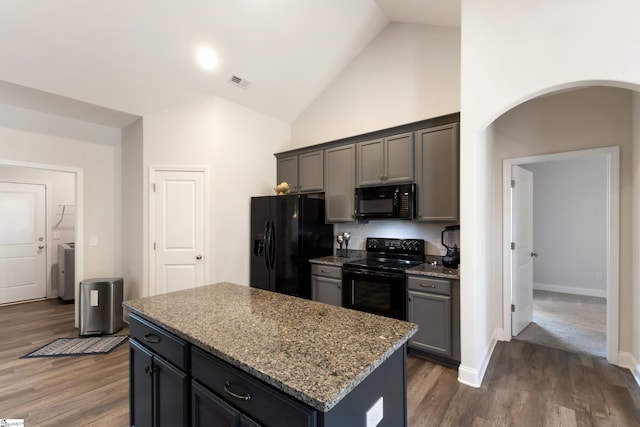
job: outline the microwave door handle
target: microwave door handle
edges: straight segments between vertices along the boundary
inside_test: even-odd
[[[393,198],[393,209],[395,214],[399,214],[400,210],[399,193],[399,192],[396,188],[396,191],[394,191]]]

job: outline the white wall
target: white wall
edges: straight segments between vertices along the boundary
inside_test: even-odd
[[[547,0],[526,0],[515,2],[500,0],[462,0],[461,77],[461,220],[462,272],[461,308],[462,349],[461,380],[476,385],[480,383],[497,336],[502,328],[501,321],[484,313],[503,311],[501,298],[486,300],[482,297],[494,294],[501,285],[501,264],[491,255],[501,251],[501,240],[494,224],[486,220],[493,212],[492,181],[482,177],[492,177],[493,157],[484,155],[493,143],[488,125],[504,112],[528,99],[558,89],[593,83],[603,83],[635,89],[640,88],[640,57],[630,54],[640,43],[640,34],[637,30],[637,18],[640,14],[640,3],[621,0],[604,3],[594,0],[569,0],[562,2]],[[621,286],[620,347],[623,351],[631,350],[631,335],[638,335],[638,326],[631,323],[634,307],[629,303],[632,289],[639,285],[623,280],[624,271],[621,267]],[[630,201],[631,184],[628,179],[620,185]],[[630,205],[625,207],[623,202],[621,209],[622,215],[630,216]],[[630,281],[630,264],[626,263],[627,277]]]
[[[249,284],[250,246],[250,195],[272,195],[276,177],[276,161],[273,153],[286,149],[290,140],[290,127],[288,123],[245,108],[220,98],[212,98],[202,102],[178,107],[145,116],[143,121],[144,143],[144,184],[143,241],[148,241],[149,232],[148,207],[148,170],[150,166],[208,166],[210,171],[211,231],[209,238],[211,251],[209,276],[211,282],[230,281],[241,284]],[[144,245],[145,278],[141,295],[149,295],[148,276],[149,256],[148,245]]]
[[[83,217],[84,239],[83,243],[84,273],[83,277],[77,277],[76,282],[85,278],[120,276],[120,239],[121,231],[119,227],[120,195],[120,130],[14,107],[0,105],[0,161],[53,165],[65,168],[77,168],[83,171],[83,192],[84,206]],[[98,240],[98,246],[89,247],[89,236],[95,236]],[[73,139],[81,136],[86,139]]]
[[[534,251],[539,255],[534,260],[533,279],[535,289],[594,296],[606,297],[606,278],[607,200],[607,163],[603,156],[531,164],[522,166],[534,173],[533,210],[533,233]]]
[[[454,28],[395,23],[390,23],[292,124],[292,148],[311,145],[456,112],[460,109],[460,31]]]
[[[75,241],[75,207],[67,208],[63,220],[61,216],[62,210],[62,205],[75,205],[75,177],[73,173],[20,167],[6,166],[0,165],[0,181],[17,183],[38,184],[46,184],[46,202],[47,214],[46,218],[47,232],[47,288],[46,293],[47,297],[56,297],[58,293],[58,265],[57,252],[59,244]],[[54,230],[60,235],[56,240],[53,235]],[[53,227],[62,219],[58,227]]]
[[[640,92],[633,92],[632,97],[632,138],[633,142],[632,161],[632,216],[631,234],[632,244],[631,259],[636,260],[640,259],[640,148],[640,106]],[[632,294],[633,317],[632,318],[633,325],[640,325],[640,285],[640,263],[636,262],[632,262],[631,282],[634,284]],[[635,366],[634,373],[637,380],[640,379],[640,366],[637,361],[640,361],[640,329],[634,328],[632,338],[633,344],[631,354],[635,361]]]
[[[144,222],[143,217],[143,207],[145,203],[143,196],[144,175],[143,160],[143,128],[142,119],[123,129],[122,136],[122,250],[121,256],[122,262],[122,273],[124,280],[124,287],[123,291],[125,300],[141,297],[144,280],[144,263],[143,259],[145,243],[143,235]]]

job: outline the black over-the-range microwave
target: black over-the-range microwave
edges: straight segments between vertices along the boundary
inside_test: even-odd
[[[410,220],[416,218],[416,184],[400,184],[398,185],[391,185],[355,188],[355,215],[356,219],[402,219]]]

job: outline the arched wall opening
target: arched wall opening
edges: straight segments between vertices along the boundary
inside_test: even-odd
[[[618,336],[617,363],[632,370],[639,379],[637,361],[639,357],[640,329],[638,325],[638,312],[640,308],[640,278],[636,260],[640,243],[640,211],[638,202],[640,189],[640,85],[628,82],[597,80],[586,80],[564,83],[536,90],[507,103],[487,119],[472,138],[474,144],[473,151],[469,153],[469,146],[463,143],[463,170],[465,162],[473,161],[473,183],[463,177],[462,186],[469,187],[462,194],[462,240],[463,256],[461,268],[462,279],[473,277],[473,286],[462,288],[462,362],[459,372],[459,381],[479,387],[496,341],[510,339],[509,329],[505,325],[509,315],[503,311],[507,306],[504,285],[503,245],[504,223],[502,204],[502,164],[505,159],[615,146],[620,146],[620,240],[617,246],[619,272],[619,312],[617,317],[620,327]],[[473,222],[472,231],[465,233],[465,223]],[[476,321],[484,317],[486,324]],[[537,137],[541,143],[533,142]]]

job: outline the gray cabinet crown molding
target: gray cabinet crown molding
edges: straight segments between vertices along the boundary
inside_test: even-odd
[[[348,144],[354,144],[365,141],[388,137],[408,132],[413,132],[421,129],[455,123],[460,121],[460,113],[458,112],[409,123],[388,128],[326,142],[275,153],[274,156],[278,159],[316,150],[322,150]]]

